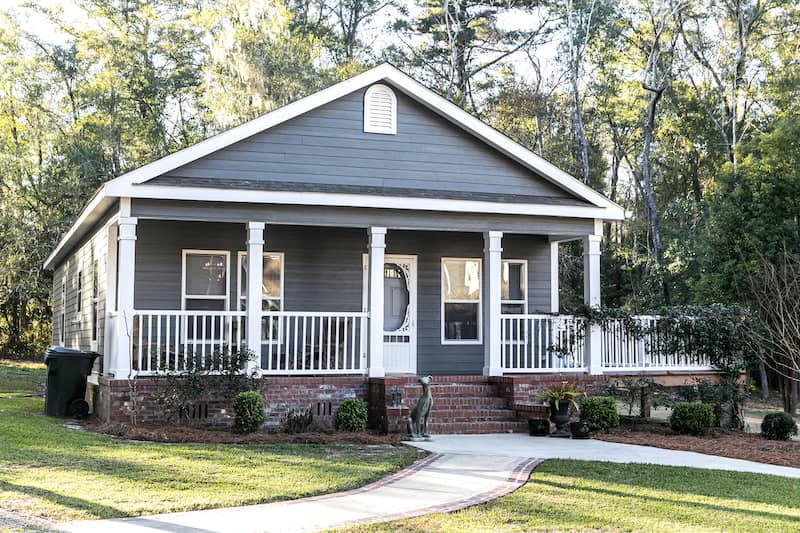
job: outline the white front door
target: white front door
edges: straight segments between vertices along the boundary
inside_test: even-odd
[[[386,373],[416,373],[417,319],[417,256],[397,255],[386,255],[384,267],[384,366]],[[368,296],[367,273],[368,257],[365,253],[364,300],[365,310]]]

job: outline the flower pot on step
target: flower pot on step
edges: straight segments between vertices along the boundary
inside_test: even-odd
[[[569,414],[570,400],[559,400],[558,402],[552,401],[550,404],[550,408],[551,412],[550,419],[556,426],[556,431],[550,434],[550,437],[565,438],[570,438],[570,433],[565,428],[570,419]]]

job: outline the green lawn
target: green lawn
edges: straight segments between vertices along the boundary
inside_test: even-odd
[[[350,489],[372,481],[413,461],[419,455],[410,449],[360,446],[280,445],[260,446],[158,444],[121,442],[109,437],[63,428],[64,422],[41,415],[44,401],[40,398],[0,398],[0,508],[55,521],[114,517],[259,503]],[[2,362],[0,366],[0,395],[19,394],[31,391],[31,386],[42,378],[43,370]]]
[[[437,514],[406,520],[356,528],[348,531],[615,531],[679,532],[700,531],[794,532],[800,530],[800,481],[763,475],[732,473],[685,468],[560,460],[549,460],[539,467],[532,475],[529,483],[514,493],[489,503],[450,514]]]
[[[46,377],[46,371],[43,364],[28,362],[17,362],[0,359],[0,397],[5,396],[38,393],[44,392],[44,385]]]

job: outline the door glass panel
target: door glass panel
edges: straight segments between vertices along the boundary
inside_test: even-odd
[[[404,323],[409,303],[409,295],[405,273],[397,264],[387,263],[384,269],[384,331],[397,331]]]

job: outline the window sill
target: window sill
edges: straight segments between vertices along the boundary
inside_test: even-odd
[[[483,344],[482,340],[443,340],[440,345],[452,345],[456,346],[471,345],[481,345]]]

